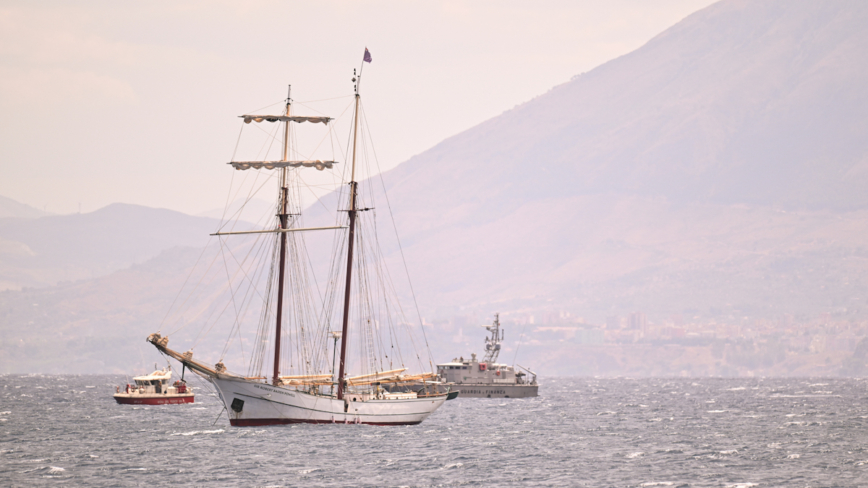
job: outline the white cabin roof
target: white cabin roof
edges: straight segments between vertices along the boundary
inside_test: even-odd
[[[166,380],[171,379],[171,370],[164,369],[155,371],[148,375],[143,376],[133,377],[134,381],[139,381]]]

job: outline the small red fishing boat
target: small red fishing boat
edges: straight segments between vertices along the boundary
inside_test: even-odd
[[[122,387],[118,386],[114,397],[118,404],[152,405],[194,403],[194,394],[183,379],[171,383],[171,365],[161,370],[157,370],[148,375],[133,378],[134,383]]]

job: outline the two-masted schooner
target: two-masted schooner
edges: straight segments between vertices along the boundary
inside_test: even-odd
[[[351,155],[348,190],[334,226],[298,227],[299,220],[290,205],[292,197],[291,180],[307,167],[321,170],[334,168],[337,162],[324,160],[292,160],[290,148],[290,125],[300,123],[327,124],[333,120],[325,116],[301,116],[292,113],[293,100],[287,97],[284,113],[279,115],[244,114],[243,123],[277,122],[283,124],[282,159],[265,161],[233,161],[229,163],[236,170],[279,171],[277,212],[271,228],[237,232],[216,232],[218,240],[245,233],[248,238],[267,236],[273,249],[264,300],[256,343],[265,352],[252,358],[246,374],[231,372],[221,360],[212,366],[194,358],[192,351],[181,353],[168,348],[168,335],[152,334],[147,339],[158,349],[208,380],[215,386],[233,426],[253,426],[294,423],[343,423],[383,425],[419,424],[450,397],[448,389],[439,386],[430,360],[431,372],[410,374],[404,356],[394,351],[398,328],[409,324],[378,315],[391,306],[393,300],[382,297],[389,286],[372,285],[371,281],[383,273],[366,271],[362,266],[371,266],[372,260],[361,255],[376,239],[362,240],[359,214],[370,209],[360,207],[356,167],[359,139],[360,73],[354,77],[354,101],[351,135],[347,150]],[[311,300],[291,298],[310,280],[298,279],[309,260],[290,251],[303,250],[302,236],[308,231],[334,229],[336,260],[332,260],[329,283],[333,286],[319,305],[324,311],[331,303],[334,313],[300,313],[313,305]],[[354,361],[347,359],[350,342],[359,346]],[[341,332],[331,330],[330,323],[339,319]],[[311,323],[301,323],[304,317],[316,317]],[[379,333],[387,335],[386,339],[374,337]],[[291,326],[296,331],[288,334],[286,328]],[[361,374],[349,375],[352,368]]]

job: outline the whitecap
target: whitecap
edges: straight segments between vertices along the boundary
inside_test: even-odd
[[[638,486],[644,487],[665,486],[672,486],[675,484],[671,482],[646,482],[641,484]]]
[[[789,454],[787,457],[787,459],[798,459],[800,458],[800,454],[795,454]]]
[[[706,412],[709,413],[723,413],[727,411],[725,410],[710,410]]]
[[[61,467],[58,467],[50,466],[48,470],[49,475],[50,474],[56,474],[61,473],[65,471],[65,469]]]
[[[310,469],[306,469],[298,471],[299,474],[308,474],[317,471],[321,470],[321,468],[308,468]]]
[[[454,464],[449,464],[445,465],[442,469],[450,469],[463,467],[463,463],[452,463]]]
[[[736,388],[731,388],[726,391],[741,391],[747,389],[744,387],[734,387]]]
[[[727,487],[725,488],[748,488],[752,487],[757,486],[757,483],[746,482],[744,483],[737,483],[725,486]]]
[[[644,456],[645,453],[643,452],[632,452],[634,453],[627,454],[625,457],[629,459],[632,459]]]
[[[129,468],[125,470],[128,471],[146,471],[146,468]]]
[[[729,455],[738,454],[738,451],[734,449],[730,449],[732,450],[727,450],[719,451],[719,454],[724,455]]]
[[[225,432],[224,429],[217,429],[219,430],[201,431],[194,431],[182,433],[173,433],[170,435],[175,436],[189,436],[203,434],[217,434]]]
[[[2,411],[1,413],[0,411],[0,415],[9,415],[13,412],[9,411]]]

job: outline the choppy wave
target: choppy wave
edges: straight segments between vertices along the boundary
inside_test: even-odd
[[[192,436],[197,435],[218,434],[225,433],[225,429],[218,429],[216,430],[211,430],[195,431],[176,433],[170,434],[173,436]]]
[[[421,425],[400,427],[304,425],[237,428],[228,426],[227,416],[217,398],[202,394],[195,406],[134,407],[116,404],[107,389],[86,386],[122,383],[121,377],[26,377],[0,375],[0,417],[9,417],[10,422],[0,422],[2,485],[35,486],[54,484],[81,486],[116,484],[162,486],[170,483],[194,486],[495,486],[508,488],[573,485],[654,487],[703,486],[747,488],[753,486],[859,486],[868,469],[865,382],[842,379],[803,380],[775,379],[542,379],[541,397],[514,401],[460,398],[448,402]],[[33,398],[20,396],[24,384]]]

